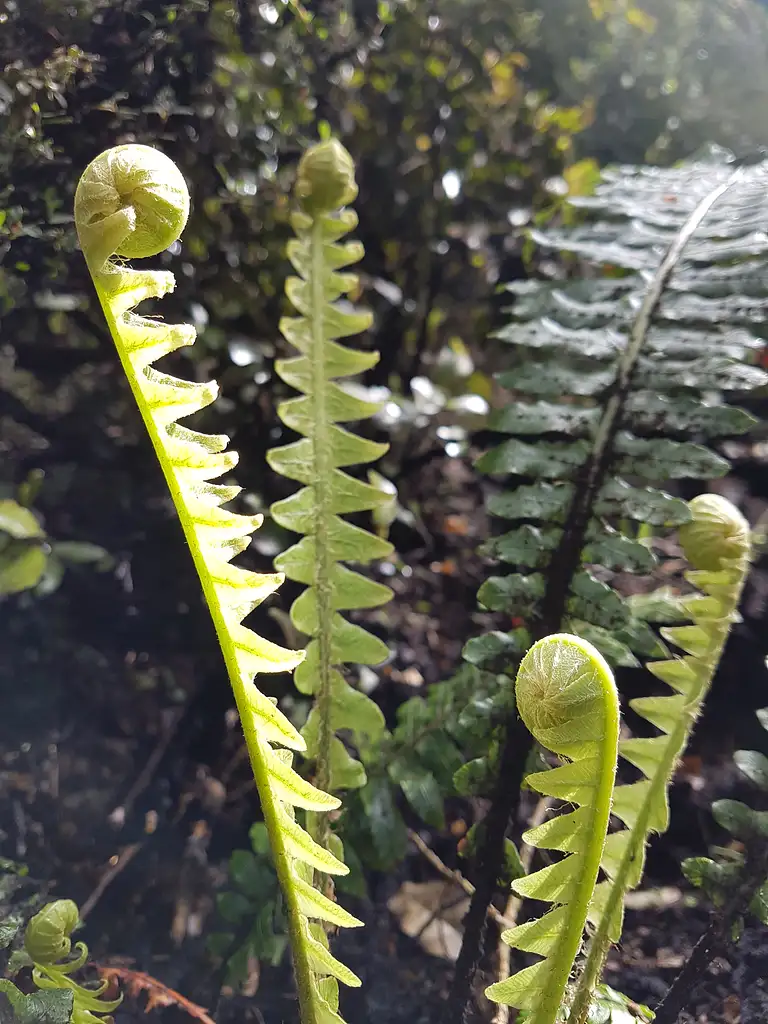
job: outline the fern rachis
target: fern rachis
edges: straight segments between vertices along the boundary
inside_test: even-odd
[[[253,681],[256,673],[290,671],[304,656],[264,640],[242,624],[243,618],[282,583],[282,574],[259,575],[230,564],[233,557],[247,547],[261,517],[237,515],[224,507],[240,492],[238,487],[210,483],[236,466],[237,454],[227,451],[227,437],[202,434],[179,425],[177,421],[209,405],[216,397],[217,385],[185,382],[153,369],[152,362],[195,340],[192,326],[171,326],[133,314],[132,309],[144,299],[160,298],[174,287],[170,273],[132,270],[119,260],[156,255],[175,241],[186,222],[190,202],[183,177],[172,162],[150,147],[127,145],[103,153],[84,171],[75,197],[75,218],[81,245],[116,348],[166,480],[200,579],[225,661],[242,726],[286,909],[303,1024],[340,1024],[336,979],[356,986],[360,981],[330,954],[322,928],[309,920],[350,928],[361,923],[311,885],[312,870],[342,874],[348,870],[342,862],[312,840],[294,818],[294,807],[318,812],[337,807],[340,801],[303,780],[291,767],[291,750],[304,750],[305,741],[272,700],[260,692]]]

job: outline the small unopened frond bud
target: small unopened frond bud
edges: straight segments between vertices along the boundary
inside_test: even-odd
[[[338,140],[334,138],[311,146],[304,154],[299,162],[296,186],[296,194],[305,212],[313,217],[329,213],[352,202],[359,192],[355,180],[355,167],[351,155]]]

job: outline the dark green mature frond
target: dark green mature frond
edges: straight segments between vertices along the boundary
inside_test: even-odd
[[[277,472],[306,486],[272,507],[272,516],[283,527],[305,536],[275,560],[278,569],[307,588],[292,605],[291,618],[297,629],[311,637],[305,662],[296,669],[295,680],[299,690],[316,698],[303,734],[308,756],[316,761],[316,779],[321,788],[335,790],[359,787],[366,781],[362,764],[353,758],[336,734],[339,729],[350,729],[359,748],[366,745],[384,731],[384,717],[375,703],[347,683],[340,669],[346,663],[376,665],[389,655],[384,642],[344,617],[343,612],[382,605],[392,597],[390,589],[345,566],[343,562],[366,563],[390,554],[392,545],[342,518],[346,514],[373,510],[388,498],[380,490],[349,475],[344,468],[374,461],[388,448],[358,436],[338,424],[370,417],[380,406],[359,399],[344,388],[343,379],[371,368],[378,360],[378,353],[362,352],[337,342],[365,330],[371,323],[370,313],[345,310],[338,300],[357,286],[357,276],[338,271],[355,263],[363,256],[360,243],[338,241],[358,224],[354,211],[344,208],[357,194],[351,157],[335,139],[309,149],[301,161],[296,191],[303,208],[291,218],[297,238],[289,244],[288,255],[298,276],[287,279],[286,294],[300,315],[282,320],[281,331],[288,342],[302,354],[276,363],[277,374],[302,395],[282,403],[277,412],[288,427],[302,435],[302,439],[269,452],[268,461]],[[335,173],[339,186],[335,191],[323,190],[321,171],[331,181]]]
[[[496,412],[490,425],[509,438],[480,458],[478,468],[494,476],[514,479],[515,487],[491,496],[487,508],[512,528],[489,544],[488,554],[515,569],[514,575],[488,579],[478,594],[482,605],[525,617],[536,636],[564,627],[588,637],[613,661],[627,660],[628,648],[647,656],[648,633],[640,630],[627,604],[590,567],[645,573],[654,563],[647,545],[627,533],[627,521],[659,527],[680,525],[690,517],[685,503],[661,489],[666,482],[687,478],[710,479],[724,475],[729,463],[710,447],[716,440],[745,432],[754,419],[728,402],[732,395],[766,384],[768,375],[754,363],[764,344],[753,325],[764,322],[767,287],[768,164],[735,170],[724,151],[715,150],[677,168],[621,167],[607,172],[595,196],[574,200],[586,219],[579,227],[533,235],[540,245],[574,254],[604,273],[597,279],[516,282],[507,288],[515,297],[511,322],[495,335],[509,346],[508,366],[497,379],[513,393],[510,404]]]

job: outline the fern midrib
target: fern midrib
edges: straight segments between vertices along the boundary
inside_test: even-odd
[[[555,960],[554,979],[535,1015],[536,1024],[555,1024],[562,1004],[562,997],[583,939],[584,925],[601,863],[610,815],[619,737],[619,713],[618,702],[608,686],[601,681],[605,694],[605,727],[603,736],[599,742],[600,758],[600,779],[595,791],[594,808],[589,821],[589,841],[584,856],[584,861],[575,896],[569,903],[568,923],[555,952],[551,954]]]
[[[333,620],[331,575],[332,569],[329,541],[331,518],[332,461],[330,457],[331,425],[328,418],[326,399],[324,310],[326,301],[324,290],[324,237],[322,215],[313,220],[310,239],[311,253],[311,331],[312,335],[311,358],[314,399],[314,422],[313,453],[317,512],[315,526],[315,582],[317,599],[319,686],[316,703],[319,720],[318,745],[315,773],[315,784],[324,791],[330,791],[330,763],[333,734],[332,725],[331,653]],[[327,845],[328,818],[326,814],[315,814],[316,838],[323,846]]]
[[[573,578],[579,567],[593,506],[610,466],[614,439],[621,425],[624,407],[630,392],[633,377],[655,313],[663,296],[665,288],[676,268],[685,249],[715,204],[731,186],[742,172],[737,169],[732,176],[702,199],[686,221],[669,247],[644,295],[643,301],[633,324],[628,344],[618,363],[616,383],[600,420],[590,455],[574,487],[574,497],[566,519],[562,541],[550,564],[546,592],[543,600],[539,626],[535,633],[535,639],[539,639],[562,628]]]
[[[119,358],[173,500],[205,597],[224,659],[240,719],[278,878],[286,905],[289,936],[298,990],[302,1024],[320,1024],[315,1008],[313,975],[305,949],[304,933],[288,855],[283,839],[275,798],[270,784],[268,770],[249,708],[245,689],[241,681],[235,652],[217,594],[198,542],[174,471],[143,395],[106,295],[99,282],[103,272],[94,268],[84,253],[111,334],[115,341]]]
[[[728,638],[731,619],[728,613],[717,621],[717,626],[713,633],[718,636],[718,642],[702,661],[708,667],[708,672],[701,682],[696,693],[685,706],[675,727],[669,734],[662,759],[649,788],[642,808],[615,876],[598,925],[592,937],[586,963],[575,994],[571,1010],[572,1024],[585,1024],[590,1009],[592,994],[600,976],[611,942],[609,931],[612,919],[625,895],[627,877],[635,859],[648,836],[649,822],[654,804],[664,792],[681,752],[705,700]],[[746,565],[741,562],[735,582],[729,610],[731,614],[737,609],[746,573]]]

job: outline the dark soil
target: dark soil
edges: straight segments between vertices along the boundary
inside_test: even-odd
[[[297,1020],[288,965],[261,968],[254,998],[220,996],[221,973],[206,953],[202,935],[212,926],[215,892],[224,884],[230,851],[248,846],[247,828],[259,815],[218,654],[173,516],[163,502],[153,504],[141,526],[121,520],[107,537],[84,515],[81,529],[119,555],[117,573],[71,572],[57,593],[43,601],[8,600],[0,622],[0,769],[4,798],[0,804],[0,854],[26,863],[52,896],[73,898],[88,911],[85,936],[95,960],[104,964],[123,958],[210,1010],[220,1024],[238,1019],[280,1024]],[[478,480],[462,461],[435,457],[410,472],[400,496],[416,508],[416,526],[395,525],[393,539],[403,563],[388,580],[397,598],[373,627],[385,634],[394,653],[375,692],[390,719],[401,700],[452,674],[465,639],[489,623],[475,612],[475,592],[487,569],[472,551],[487,532]],[[734,748],[762,743],[752,712],[764,704],[766,576],[758,569],[747,596],[744,620],[732,637],[712,698],[671,795],[673,827],[651,845],[645,889],[680,885],[679,860],[722,840],[707,810],[712,800],[725,795],[750,796],[729,761]],[[364,987],[345,998],[346,1018],[356,1024],[452,1024],[441,1013],[452,967],[402,934],[385,904],[403,881],[437,877],[415,849],[393,877],[372,877],[368,902],[353,907],[368,927],[338,938],[339,954],[363,977]],[[610,958],[606,981],[638,1002],[656,1005],[707,923],[707,914],[679,896],[671,906],[628,911],[624,941]],[[691,1022],[735,1024],[754,991],[766,942],[754,928],[727,961],[717,961],[691,1003]],[[759,480],[729,482],[754,522],[763,507]],[[73,510],[50,509],[47,524],[52,535],[72,536]],[[116,1015],[117,1023],[143,1019],[143,1001],[128,998]],[[639,683],[632,672],[619,679],[624,694],[632,695]],[[169,1021],[183,1018],[180,1010],[155,1009]],[[424,833],[441,851],[454,841]],[[102,476],[97,485],[104,492],[120,481]],[[273,693],[285,693],[287,684],[277,679]],[[285,592],[278,607],[287,609],[291,593]],[[273,620],[261,617],[279,640]]]

